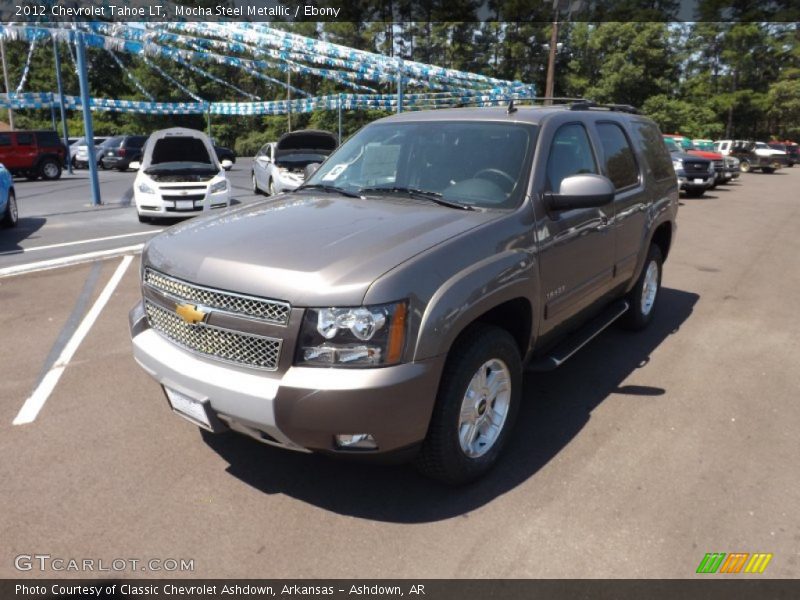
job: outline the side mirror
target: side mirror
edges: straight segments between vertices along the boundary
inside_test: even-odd
[[[233,165],[232,161],[228,159],[222,159],[221,164],[222,168],[227,171],[231,169]]]
[[[544,194],[544,199],[548,208],[553,211],[559,211],[583,208],[599,208],[611,202],[615,195],[615,190],[611,181],[604,176],[592,174],[582,174],[568,177],[562,180],[558,194],[548,192]]]
[[[130,168],[137,171],[141,168],[141,163],[138,161],[134,161],[130,162],[129,167]]]
[[[307,179],[317,171],[322,163],[310,163],[305,167],[304,174],[305,179]]]

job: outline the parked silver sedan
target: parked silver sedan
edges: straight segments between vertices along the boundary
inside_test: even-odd
[[[285,134],[276,142],[267,143],[260,149],[255,158],[251,175],[253,193],[266,193],[270,195],[294,190],[304,182],[306,165],[323,162],[338,145],[336,136],[328,132],[317,130],[303,130]]]

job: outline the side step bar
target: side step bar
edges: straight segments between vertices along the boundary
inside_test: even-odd
[[[565,362],[584,346],[608,327],[628,310],[630,304],[625,300],[619,300],[611,305],[603,312],[574,333],[547,355],[534,360],[527,366],[526,371],[550,371],[555,369]]]

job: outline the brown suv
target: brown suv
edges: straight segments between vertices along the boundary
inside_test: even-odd
[[[0,163],[4,164],[13,174],[20,175],[32,180],[41,177],[47,180],[54,180],[60,178],[65,161],[69,153],[55,131],[13,131],[0,133]]]
[[[471,108],[405,113],[371,123],[343,144],[295,191],[172,228],[148,242],[142,258],[143,298],[129,315],[135,359],[162,386],[173,411],[211,432],[231,429],[286,449],[346,455],[409,453],[424,473],[451,483],[470,481],[490,469],[505,445],[522,401],[522,369],[553,370],[616,319],[637,330],[654,318],[664,261],[670,253],[678,204],[678,181],[656,123],[623,107],[579,103],[564,107]]]

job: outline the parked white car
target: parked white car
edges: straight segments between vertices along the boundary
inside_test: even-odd
[[[135,202],[140,223],[155,218],[180,218],[230,206],[231,188],[224,169],[231,167],[228,160],[219,161],[209,138],[202,132],[184,128],[171,128],[153,133],[145,144],[141,163],[131,163],[131,167],[138,170],[133,186]]]
[[[276,142],[265,144],[256,155],[251,173],[253,194],[264,192],[271,195],[286,191],[292,191],[301,185],[305,178],[305,167],[310,164],[323,162],[338,145],[336,136],[328,132],[317,130],[302,130],[285,134]]]

